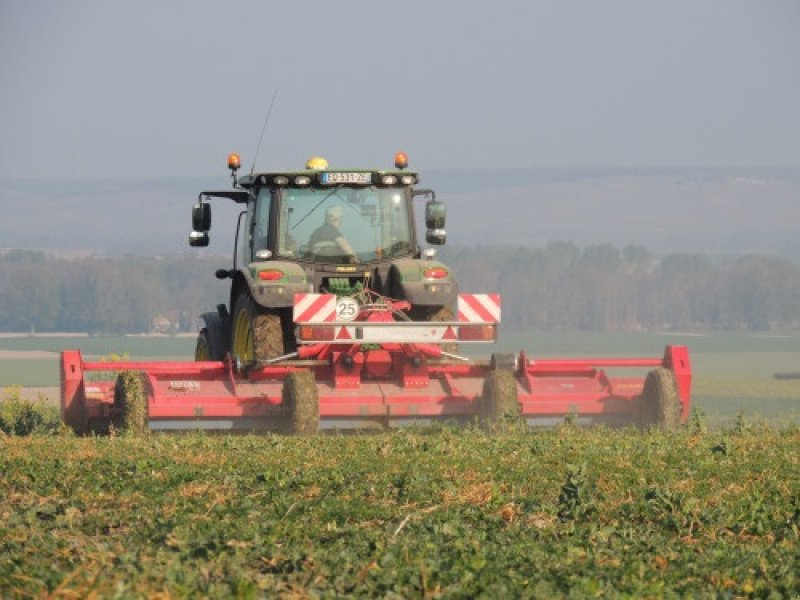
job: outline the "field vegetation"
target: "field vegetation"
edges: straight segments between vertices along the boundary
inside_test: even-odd
[[[45,433],[66,432],[66,428],[62,425],[59,408],[52,402],[43,397],[32,400],[23,398],[21,386],[12,386],[4,389],[0,395],[0,435],[12,435],[23,436],[38,433]]]
[[[342,596],[395,597],[754,597],[794,598],[800,593],[797,559],[800,546],[800,429],[753,426],[741,419],[733,428],[709,432],[697,414],[690,426],[678,432],[561,428],[544,431],[513,431],[493,437],[475,429],[416,429],[379,435],[294,437],[211,437],[200,434],[78,438],[67,435],[0,436],[0,597],[136,597],[164,593],[172,597]]]

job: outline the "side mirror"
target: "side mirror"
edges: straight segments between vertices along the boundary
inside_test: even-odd
[[[192,231],[189,236],[189,242],[190,246],[195,247],[205,247],[209,245],[210,240],[209,236],[208,231]]]
[[[192,228],[196,231],[209,231],[211,227],[211,207],[209,203],[199,202],[192,207]]]
[[[430,244],[437,245],[444,245],[446,241],[446,237],[447,235],[445,230],[441,228],[434,229],[428,229],[426,232],[426,242]]]
[[[446,205],[442,202],[438,201],[434,199],[427,202],[425,208],[426,229],[431,230],[437,230],[445,228],[446,210]]]

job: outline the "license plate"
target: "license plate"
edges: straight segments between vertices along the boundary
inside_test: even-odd
[[[371,172],[325,172],[321,174],[321,180],[322,184],[367,184],[371,183]]]

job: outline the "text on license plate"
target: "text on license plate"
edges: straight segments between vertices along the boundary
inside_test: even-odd
[[[350,184],[367,184],[371,183],[371,172],[326,172],[321,174],[321,180],[323,184],[337,184],[341,183]]]

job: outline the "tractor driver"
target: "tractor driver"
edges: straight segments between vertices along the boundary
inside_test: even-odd
[[[337,205],[329,207],[326,211],[324,223],[312,233],[309,242],[309,246],[315,253],[315,246],[322,244],[335,244],[342,254],[350,257],[352,263],[358,261],[357,256],[349,242],[345,238],[339,229],[342,222],[342,207]]]

